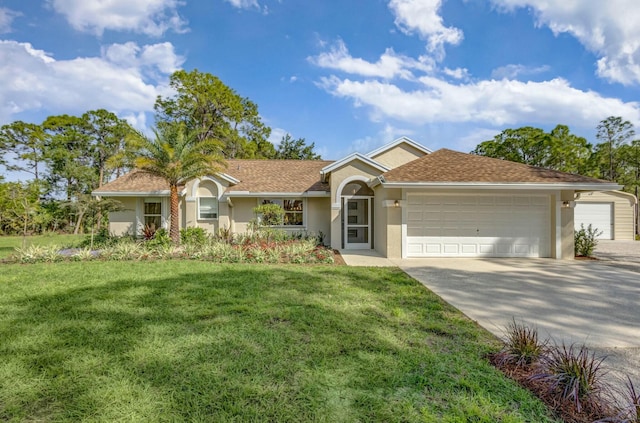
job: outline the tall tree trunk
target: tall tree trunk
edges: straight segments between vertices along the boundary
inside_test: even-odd
[[[170,230],[169,234],[171,239],[174,244],[179,244],[180,238],[178,217],[179,211],[179,199],[178,195],[177,186],[172,184],[170,187]]]

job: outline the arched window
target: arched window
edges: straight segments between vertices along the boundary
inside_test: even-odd
[[[367,186],[365,182],[359,181],[354,181],[347,184],[342,190],[341,195],[346,196],[373,196],[374,194],[373,190]]]
[[[216,185],[211,181],[201,181],[197,189],[198,209],[198,220],[212,220],[218,218],[218,192]]]

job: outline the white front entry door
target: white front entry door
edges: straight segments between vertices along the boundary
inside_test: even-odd
[[[343,205],[344,249],[371,249],[371,201],[369,197],[361,198],[353,197],[353,198],[343,198]]]

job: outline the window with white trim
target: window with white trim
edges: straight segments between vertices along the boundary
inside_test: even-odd
[[[218,199],[215,197],[198,197],[198,218],[202,220],[213,219],[218,219]]]
[[[304,203],[302,199],[298,198],[269,198],[267,199],[262,199],[260,202],[261,205],[268,204],[276,204],[283,208],[284,211],[283,226],[304,226]]]
[[[162,222],[162,202],[160,198],[145,198],[144,203],[143,217],[144,221],[144,226],[151,228],[154,230],[161,228]]]

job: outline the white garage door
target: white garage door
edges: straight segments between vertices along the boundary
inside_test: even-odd
[[[407,198],[406,233],[405,245],[407,257],[550,257],[549,196],[505,195],[449,195],[409,194]]]
[[[580,229],[582,223],[586,229],[590,223],[593,229],[597,229],[603,233],[598,236],[598,239],[613,239],[612,222],[612,203],[576,203],[574,210],[574,226],[576,230]]]

